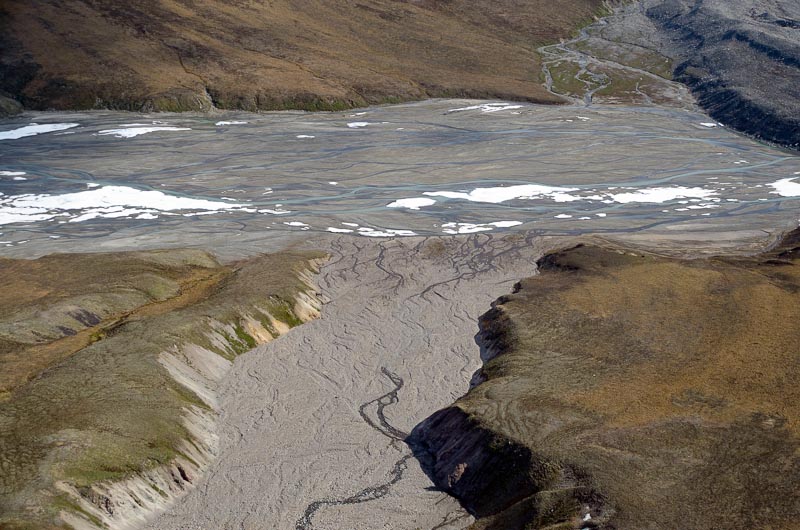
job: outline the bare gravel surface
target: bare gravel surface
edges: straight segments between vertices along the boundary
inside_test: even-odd
[[[534,271],[534,262],[542,253],[542,242],[518,234],[505,237],[478,234],[462,238],[409,238],[378,242],[346,237],[331,242],[332,259],[322,272],[319,285],[330,302],[324,306],[322,317],[303,326],[301,332],[288,335],[240,358],[221,386],[221,455],[197,487],[151,525],[150,529],[363,528],[464,528],[471,520],[451,497],[434,488],[402,439],[419,421],[464,394],[481,360],[474,339],[478,317],[495,298],[510,291],[514,281]]]

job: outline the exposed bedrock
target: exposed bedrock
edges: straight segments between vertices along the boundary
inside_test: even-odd
[[[797,388],[800,303],[800,230],[796,230],[770,251],[754,257],[695,259],[669,258],[611,244],[578,246],[550,253],[538,261],[539,275],[521,281],[512,293],[500,298],[482,318],[478,342],[482,344],[484,365],[470,393],[416,426],[408,440],[436,485],[454,495],[477,519],[472,529],[595,528],[667,528],[704,529],[796,528],[800,512],[800,429]]]
[[[572,522],[578,513],[593,513],[597,522],[604,509],[602,496],[593,489],[590,478],[578,470],[537,454],[528,446],[481,424],[480,418],[474,417],[457,406],[452,406],[434,414],[414,430],[408,440],[434,482],[454,496],[479,520],[471,528],[502,530],[517,528],[548,528]]]

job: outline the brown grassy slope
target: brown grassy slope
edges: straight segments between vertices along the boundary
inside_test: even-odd
[[[500,97],[541,102],[559,101],[540,86],[537,46],[566,36],[601,10],[601,0],[510,0],[469,2],[465,0],[365,0],[328,2],[320,0],[227,1],[191,0],[79,0],[71,2],[52,0],[7,0],[0,9],[0,90],[18,98],[29,108],[103,108],[179,110],[205,108],[212,102],[222,108],[269,109],[292,107],[313,110],[437,96]]]
[[[522,281],[516,293],[501,299],[482,321],[483,337],[497,355],[484,365],[484,381],[453,407],[434,416],[426,436],[437,457],[435,476],[482,517],[475,529],[556,528],[661,528],[706,529],[800,528],[800,351],[800,231],[796,231],[781,248],[759,257],[738,259],[678,260],[614,248],[582,246],[551,254],[540,261],[541,275]],[[444,427],[468,432],[450,440],[443,437]],[[478,439],[481,447],[463,451],[463,440]],[[451,459],[455,448],[469,458]],[[500,461],[488,467],[481,463],[493,458]],[[493,469],[507,469],[506,475],[498,476]]]
[[[97,340],[105,330],[118,324],[121,319],[166,312],[201,299],[231,271],[227,268],[220,267],[213,258],[203,252],[174,250],[137,253],[95,254],[56,254],[33,260],[0,259],[0,400],[17,387],[23,384],[49,366]]]

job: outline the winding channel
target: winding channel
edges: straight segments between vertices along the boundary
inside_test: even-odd
[[[312,519],[315,512],[322,508],[329,506],[356,504],[371,501],[386,496],[393,485],[402,480],[403,474],[407,468],[407,461],[414,456],[410,452],[397,461],[391,471],[389,481],[381,485],[368,487],[355,494],[342,499],[329,500],[329,499],[314,501],[307,507],[302,518],[295,525],[296,530],[309,530],[313,528]],[[359,408],[359,413],[364,421],[374,429],[390,439],[393,443],[403,441],[408,434],[396,428],[389,423],[384,412],[384,408],[400,401],[398,395],[404,384],[403,378],[383,367],[380,372],[389,379],[394,386],[392,390],[375,399],[362,404]],[[377,418],[377,422],[370,417],[366,410],[375,404],[376,407],[375,414]]]
[[[345,113],[228,113],[226,119],[248,122],[238,126],[216,126],[217,118],[193,115],[151,116],[181,130],[120,139],[98,134],[131,120],[121,113],[31,114],[2,124],[3,131],[31,121],[80,123],[67,135],[44,134],[0,144],[0,170],[24,175],[0,177],[0,199],[7,215],[30,215],[25,219],[0,225],[0,255],[29,258],[53,252],[118,250],[194,246],[213,251],[225,260],[292,247],[322,249],[332,256],[318,276],[325,303],[321,318],[239,358],[219,387],[220,454],[193,490],[151,523],[151,530],[258,529],[465,528],[472,520],[455,501],[434,487],[402,439],[422,420],[464,394],[481,361],[474,339],[478,317],[519,280],[534,273],[536,259],[562,236],[601,234],[667,246],[677,239],[697,247],[738,248],[762,244],[766,235],[797,226],[800,197],[787,192],[800,177],[800,159],[796,154],[761,145],[708,122],[701,113],[667,109],[572,105],[559,107],[453,100],[438,100]],[[147,202],[131,215],[97,206],[92,191],[112,187],[109,197],[157,197],[161,210]],[[396,201],[428,199],[419,209],[388,206]],[[538,186],[516,196],[498,200],[511,186]]]

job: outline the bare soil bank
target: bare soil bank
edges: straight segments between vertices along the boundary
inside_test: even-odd
[[[562,101],[542,88],[536,47],[566,36],[604,10],[602,0],[469,2],[425,0],[404,2],[377,0],[361,2],[288,1],[264,2],[178,2],[154,0],[136,2],[88,0],[73,2],[10,0],[0,10],[0,90],[32,109],[206,110],[212,107],[253,110],[284,109],[326,110],[431,97],[496,97],[547,103]]]
[[[513,294],[500,298],[481,320],[480,341],[485,362],[476,387],[450,407],[439,411],[414,429],[410,440],[436,484],[457,496],[477,518],[474,529],[571,528],[797,528],[800,515],[800,428],[797,348],[800,343],[800,231],[795,230],[774,249],[756,257],[691,260],[669,258],[610,245],[577,246],[548,254],[537,263],[542,274],[519,282]]]

